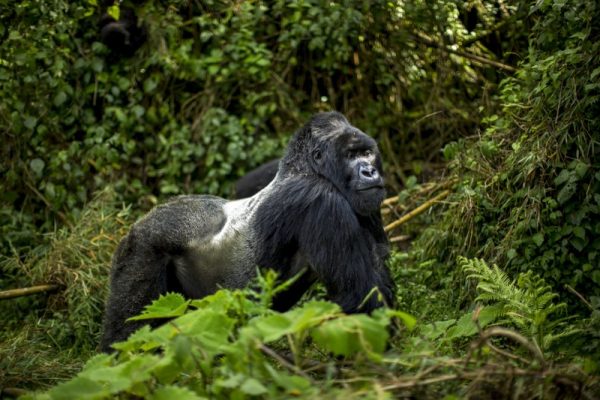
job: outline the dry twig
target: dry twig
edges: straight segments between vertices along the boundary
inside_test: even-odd
[[[302,376],[307,379],[312,380],[306,373],[291,362],[270,348],[263,344],[259,344],[259,348],[261,352],[279,362],[280,364],[294,373]]]
[[[4,291],[0,291],[0,299],[7,299],[19,297],[26,296],[34,294],[53,291],[58,290],[61,286],[54,284],[45,284],[31,287],[14,289]]]
[[[450,190],[445,190],[439,194],[435,197],[427,201],[420,206],[411,211],[400,218],[384,227],[384,231],[388,232],[394,229],[410,220],[415,217],[419,215],[434,205],[445,198],[451,193]]]

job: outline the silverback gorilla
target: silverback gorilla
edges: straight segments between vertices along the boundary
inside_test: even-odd
[[[101,349],[109,352],[111,343],[125,339],[144,323],[125,321],[141,312],[146,305],[166,292],[174,291],[193,298],[201,298],[222,288],[242,288],[255,276],[257,266],[278,271],[280,279],[285,280],[301,273],[291,286],[273,300],[273,308],[282,311],[292,307],[316,280],[323,282],[329,297],[348,313],[367,312],[393,301],[393,283],[384,261],[388,254],[388,244],[382,225],[379,208],[385,194],[381,169],[381,161],[376,142],[364,133],[351,125],[341,113],[319,113],[295,133],[280,164],[276,177],[268,186],[249,198],[232,201],[209,195],[183,195],[157,207],[136,223],[120,244],[114,256],[111,277],[111,292],[107,303]]]

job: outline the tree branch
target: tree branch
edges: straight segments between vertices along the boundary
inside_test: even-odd
[[[446,46],[442,45],[427,37],[421,34],[417,34],[412,37],[417,41],[424,44],[429,46],[437,48],[448,53],[455,54],[462,57],[467,58],[480,63],[489,65],[512,73],[516,72],[517,69],[509,65],[501,63],[497,61],[492,60],[470,53],[458,50],[455,50]]]

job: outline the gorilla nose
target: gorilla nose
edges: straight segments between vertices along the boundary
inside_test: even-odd
[[[362,180],[371,181],[376,181],[380,180],[380,176],[378,170],[374,167],[370,165],[362,165],[361,167],[360,165],[359,173]]]

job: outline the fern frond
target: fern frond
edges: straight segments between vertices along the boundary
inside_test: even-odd
[[[486,262],[480,259],[468,259],[464,257],[459,257],[458,262],[462,269],[467,273],[467,277],[478,281],[476,288],[478,295],[475,300],[501,307],[503,315],[509,318],[510,323],[516,326],[526,335],[545,348],[557,339],[576,333],[574,329],[567,326],[563,319],[553,320],[549,317],[554,314],[563,313],[566,309],[566,303],[555,303],[558,296],[544,280],[530,271],[520,274],[516,282],[511,280],[497,265],[488,266]]]

